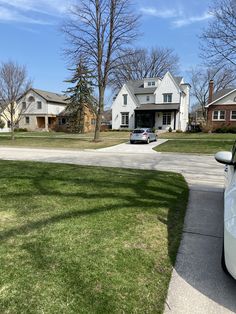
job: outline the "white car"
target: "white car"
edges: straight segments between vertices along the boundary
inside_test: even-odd
[[[142,142],[148,144],[152,141],[157,141],[157,137],[156,135],[151,128],[136,128],[138,129],[134,129],[130,134],[130,144],[133,144],[137,142]]]
[[[224,240],[222,256],[222,266],[225,271],[229,273],[232,277],[236,279],[236,141],[233,147],[232,152],[219,152],[215,155],[215,159],[219,162],[225,164],[225,181],[224,204]]]

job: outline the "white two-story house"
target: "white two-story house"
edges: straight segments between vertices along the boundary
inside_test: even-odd
[[[65,96],[59,94],[41,90],[32,88],[30,88],[18,101],[21,114],[21,118],[19,122],[19,128],[25,128],[32,131],[41,130],[45,130],[54,129],[58,121],[59,114],[63,111],[68,103]]]
[[[132,80],[125,83],[114,100],[112,107],[112,128],[117,129],[126,128],[131,129],[139,127],[144,127],[155,128],[158,130],[167,130],[171,127],[174,130],[179,130],[186,131],[188,120],[188,114],[190,102],[190,84],[184,82],[183,77],[175,77],[168,71],[163,78],[145,78],[141,80],[134,81]]]

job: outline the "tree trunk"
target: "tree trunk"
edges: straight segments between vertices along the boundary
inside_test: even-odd
[[[96,126],[95,128],[94,141],[99,141],[100,135],[101,122],[102,114],[104,106],[104,88],[105,87],[101,86],[99,88],[99,101],[97,113]]]
[[[11,104],[10,117],[11,135],[11,139],[14,140],[15,140],[14,129],[14,105]]]

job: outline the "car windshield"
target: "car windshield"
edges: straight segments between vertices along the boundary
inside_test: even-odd
[[[146,132],[142,129],[136,129],[138,130],[134,130],[133,133],[142,133]]]

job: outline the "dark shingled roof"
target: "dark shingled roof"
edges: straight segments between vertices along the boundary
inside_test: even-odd
[[[153,94],[155,91],[157,87],[150,87],[144,88],[144,79],[140,80],[129,80],[126,84],[130,90],[134,95],[143,94]],[[173,78],[178,86],[180,86],[181,80],[182,82],[182,77],[174,77],[173,75]]]
[[[213,96],[213,100],[211,101],[215,101],[220,98],[229,93],[233,91],[235,88],[229,88],[227,89],[223,89],[214,93]]]
[[[178,86],[180,85],[183,78],[184,77],[177,77],[173,76],[173,78]]]
[[[131,80],[126,83],[126,84],[130,90],[134,95],[139,94],[153,94],[156,89],[156,87],[144,88],[144,80]]]
[[[46,101],[51,102],[57,103],[61,103],[66,105],[68,103],[67,98],[66,96],[56,93],[45,91],[33,88],[31,89],[36,92],[39,95],[43,97]]]
[[[135,111],[154,110],[179,110],[180,104],[178,103],[167,103],[165,104],[145,104],[140,106],[135,109]]]

